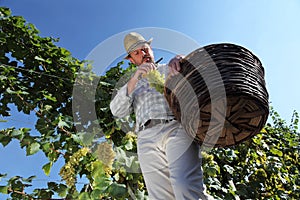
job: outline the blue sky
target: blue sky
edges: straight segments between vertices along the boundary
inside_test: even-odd
[[[40,31],[40,36],[50,36],[61,39],[56,45],[66,48],[77,58],[84,59],[97,45],[116,34],[133,29],[147,27],[153,27],[164,28],[177,31],[193,39],[201,46],[215,43],[228,42],[242,45],[258,56],[262,62],[266,73],[266,82],[271,104],[284,120],[290,121],[293,110],[300,111],[300,95],[298,91],[300,80],[299,74],[300,30],[300,1],[296,0],[243,0],[192,0],[188,1],[176,0],[129,1],[117,0],[106,1],[94,0],[50,0],[46,1],[34,0],[0,0],[0,6],[9,7],[14,15],[21,15],[29,22],[34,24]],[[47,162],[42,153],[26,158],[24,150],[18,150],[18,143],[13,143],[4,148],[0,147],[0,173],[9,172],[9,176],[18,175],[29,176],[37,173],[40,181],[35,183],[42,185],[48,180],[56,180],[60,178],[57,176],[59,164],[53,170],[49,178],[44,176],[42,170],[37,167]],[[19,114],[14,116],[7,124],[0,123],[0,128],[15,126],[34,126],[34,118]],[[114,51],[113,47],[106,51]],[[156,54],[157,58],[161,55]]]

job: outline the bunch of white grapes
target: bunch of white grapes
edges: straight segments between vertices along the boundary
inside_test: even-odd
[[[104,165],[104,169],[106,173],[110,174],[112,170],[112,166],[116,155],[113,149],[113,145],[111,143],[105,142],[103,142],[99,144],[98,145],[96,153],[99,161],[100,160]]]
[[[89,151],[89,149],[85,147],[81,149],[80,149],[76,152],[70,157],[68,162],[60,169],[60,173],[59,173],[64,180],[65,180],[67,185],[70,186],[70,187],[75,185],[76,181],[76,173],[75,169],[77,165],[78,166],[80,161],[86,156]]]
[[[148,79],[150,86],[150,87],[155,88],[158,92],[163,93],[164,91],[165,77],[162,73],[161,75],[158,70],[151,70],[150,72],[144,75],[143,74],[143,79],[144,78]]]

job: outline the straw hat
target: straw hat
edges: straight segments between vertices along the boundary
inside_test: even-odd
[[[138,33],[134,32],[131,32],[125,36],[124,41],[124,46],[127,53],[127,56],[124,58],[128,58],[130,53],[137,49],[141,46],[145,44],[146,43],[150,45],[152,41],[153,38],[150,38],[147,42],[144,37]]]

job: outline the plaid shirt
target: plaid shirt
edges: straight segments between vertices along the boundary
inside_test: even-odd
[[[127,93],[127,84],[120,88],[116,95],[110,104],[110,108],[113,115],[117,117],[123,117],[127,116],[134,110],[136,117],[136,132],[139,126],[143,125],[147,120],[152,119],[173,119],[174,116],[167,103],[164,95],[158,92],[154,88],[150,88],[148,80],[144,78],[139,80],[133,92],[129,96]],[[168,64],[162,64],[164,65],[159,64],[157,68],[159,72],[167,77],[168,73]]]

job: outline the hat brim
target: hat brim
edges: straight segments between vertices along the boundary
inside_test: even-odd
[[[140,48],[141,46],[145,44],[149,44],[150,45],[153,39],[154,38],[150,38],[148,41],[144,41],[139,43],[135,46],[134,45],[134,49],[133,47],[129,52],[128,51],[126,57],[124,57],[124,59],[128,59],[130,57],[130,53],[131,53],[136,50]]]

